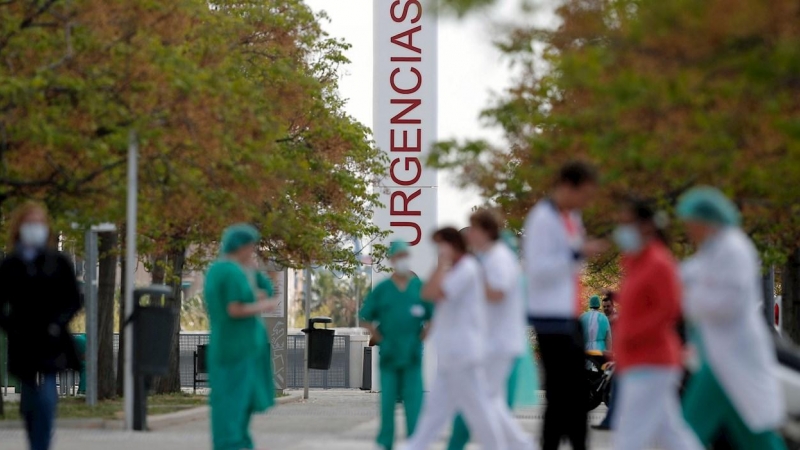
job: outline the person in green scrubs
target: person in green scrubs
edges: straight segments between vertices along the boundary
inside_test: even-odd
[[[204,296],[211,330],[208,359],[213,450],[234,450],[253,449],[253,442],[249,432],[249,425],[252,414],[265,411],[275,404],[270,342],[261,315],[274,309],[277,304],[269,299],[273,294],[273,288],[269,278],[256,270],[255,245],[261,239],[255,227],[245,224],[237,224],[226,229],[222,235],[221,256],[211,265],[205,277]]]
[[[423,395],[422,356],[423,340],[433,312],[433,304],[421,300],[422,281],[412,274],[409,262],[409,245],[404,242],[391,242],[388,255],[393,272],[391,277],[378,284],[367,297],[359,314],[366,323],[362,325],[369,330],[374,340],[380,347],[381,419],[380,430],[376,440],[379,447],[388,450],[393,448],[395,433],[395,408],[398,398],[402,398],[406,415],[407,436],[413,434],[422,405]]]

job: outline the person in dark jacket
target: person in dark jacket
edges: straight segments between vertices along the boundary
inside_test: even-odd
[[[6,331],[8,338],[8,370],[21,382],[21,398],[20,407],[25,423],[31,450],[46,450],[50,448],[57,403],[56,373],[69,369],[80,370],[80,361],[67,325],[82,306],[75,274],[71,261],[55,249],[55,235],[50,230],[46,208],[36,203],[26,203],[16,210],[10,221],[10,238],[7,256],[0,263],[0,285],[3,289],[0,299],[0,328]]]

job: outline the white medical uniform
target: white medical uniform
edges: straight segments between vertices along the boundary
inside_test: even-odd
[[[434,343],[438,357],[438,369],[434,383],[424,402],[423,409],[415,430],[404,448],[408,450],[426,450],[438,437],[441,431],[460,413],[477,441],[487,450],[499,450],[507,448],[500,425],[490,398],[483,368],[487,350],[484,340],[487,333],[487,304],[480,265],[474,257],[466,254],[455,264],[444,278],[442,286],[445,296],[436,306],[432,323],[430,339]]]
[[[485,280],[491,289],[503,292],[504,297],[500,302],[488,302],[487,353],[484,364],[489,393],[505,439],[510,449],[528,449],[535,448],[532,439],[528,437],[515,419],[507,404],[508,390],[508,381],[516,361],[525,352],[526,316],[521,312],[525,310],[522,270],[517,257],[507,245],[498,241],[480,259],[485,275]]]
[[[685,293],[684,308],[686,314],[699,333],[703,354],[716,378],[742,419],[752,432],[757,432],[777,429],[785,419],[785,404],[777,376],[777,357],[766,323],[759,308],[763,300],[758,253],[751,241],[739,228],[729,227],[720,231],[702,246],[696,254],[683,265],[682,274]]]

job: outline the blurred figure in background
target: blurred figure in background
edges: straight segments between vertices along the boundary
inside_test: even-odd
[[[597,174],[593,168],[583,163],[569,163],[561,168],[550,197],[539,201],[526,218],[523,241],[525,273],[527,279],[529,324],[534,327],[545,372],[547,407],[544,420],[543,450],[558,450],[563,436],[568,438],[574,450],[585,450],[587,443],[587,409],[575,406],[584,404],[589,387],[585,374],[585,357],[584,342],[579,317],[582,311],[580,273],[586,259],[604,252],[608,246],[604,241],[586,240],[581,221],[580,211],[589,204],[597,187]]]
[[[524,288],[521,269],[517,256],[509,246],[501,240],[501,222],[497,214],[487,209],[482,209],[471,215],[467,238],[470,246],[476,254],[481,266],[488,306],[487,356],[484,363],[485,373],[490,396],[505,439],[509,449],[534,449],[533,440],[525,434],[513,415],[509,406],[509,384],[518,359],[526,352],[526,326],[524,314]],[[469,439],[468,429],[460,415],[453,426],[453,434],[448,448],[452,450],[463,449]]]
[[[618,376],[612,377],[612,384],[611,391],[609,395],[608,405],[608,409],[605,417],[601,423],[592,427],[593,429],[605,431],[610,430],[614,418],[616,398],[618,387]],[[614,330],[618,315],[615,302],[616,294],[615,292],[608,290],[603,293],[602,300],[602,309],[609,322],[612,331]],[[607,350],[607,359],[613,360],[613,347]]]
[[[388,255],[390,265],[393,269],[391,277],[378,284],[367,297],[361,310],[362,325],[369,330],[372,338],[380,348],[381,424],[377,440],[379,448],[389,450],[393,449],[395,436],[395,408],[398,398],[402,399],[405,410],[407,435],[413,435],[422,405],[423,397],[422,355],[425,330],[433,312],[433,304],[421,300],[422,281],[411,273],[408,243],[395,241],[390,244]]]
[[[606,315],[613,330],[614,323],[615,323],[618,317],[615,300],[616,293],[608,290],[603,293],[602,300],[602,309],[604,314]]]
[[[214,450],[240,450],[253,448],[253,442],[249,432],[249,425],[252,414],[265,411],[275,404],[271,349],[265,325],[261,317],[263,313],[274,310],[277,304],[268,298],[274,296],[271,280],[256,269],[256,245],[260,239],[258,231],[249,224],[237,224],[227,228],[222,234],[220,258],[210,266],[206,274],[204,297],[209,317],[211,335],[209,347],[208,366],[209,375],[212,437]]]
[[[67,370],[80,370],[80,359],[67,325],[81,307],[77,280],[71,261],[56,249],[57,234],[51,230],[45,207],[35,203],[26,203],[15,211],[10,222],[9,255],[0,262],[0,284],[3,288],[3,294],[0,298],[0,328],[6,331],[8,338],[8,369],[21,383],[20,411],[24,420],[31,450],[45,450],[50,448],[58,398],[55,374]]]
[[[773,450],[787,447],[776,431],[784,421],[785,407],[780,386],[776,376],[777,364],[775,348],[760,310],[762,300],[761,273],[757,250],[749,238],[739,227],[740,215],[735,205],[718,190],[710,187],[699,187],[689,191],[678,201],[678,215],[685,223],[689,237],[698,247],[697,253],[684,264],[685,306],[690,329],[690,339],[700,357],[701,366],[688,382],[684,399],[684,415],[704,445],[710,444],[723,430],[731,444],[741,449]]]
[[[681,315],[681,291],[678,267],[666,244],[666,217],[656,215],[654,209],[644,202],[632,202],[621,212],[619,224],[614,232],[614,240],[623,254],[623,275],[619,297],[621,311],[615,328],[616,336],[614,353],[619,386],[619,398],[614,437],[614,450],[644,450],[655,438],[665,450],[699,450],[703,448],[682,417],[678,390],[682,375],[682,346],[676,327]]]
[[[601,302],[600,297],[595,295],[590,298],[589,303],[590,310],[581,314],[580,319],[584,334],[585,350],[595,350],[604,352],[610,351],[612,343],[612,337],[610,323],[608,317],[600,312]]]
[[[468,253],[466,241],[458,230],[449,227],[438,230],[432,237],[438,247],[439,261],[436,269],[428,282],[423,286],[422,297],[436,303],[431,335],[438,357],[438,368],[435,380],[424,402],[422,414],[415,431],[406,445],[406,450],[427,450],[447,424],[455,418],[458,413],[462,414],[470,430],[485,450],[507,449],[503,434],[490,397],[483,364],[487,355],[487,318],[488,308],[480,263]]]

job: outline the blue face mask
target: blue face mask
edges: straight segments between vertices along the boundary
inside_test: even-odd
[[[621,225],[616,228],[613,233],[613,239],[616,244],[623,253],[637,253],[641,251],[643,246],[643,240],[639,231],[635,225],[626,224],[628,225]]]

